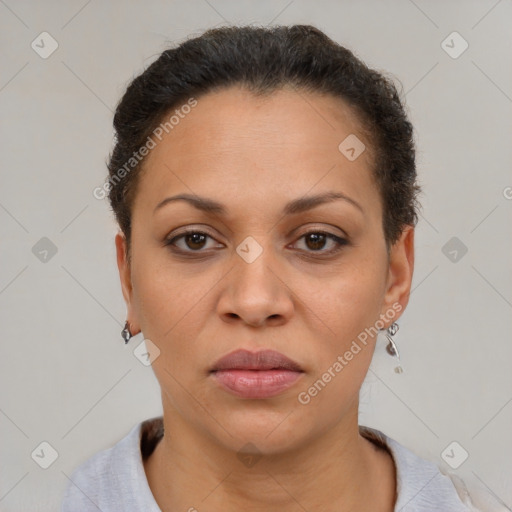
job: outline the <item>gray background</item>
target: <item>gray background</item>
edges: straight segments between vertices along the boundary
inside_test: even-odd
[[[170,2],[28,1],[0,0],[1,75],[0,82],[1,133],[0,232],[1,245],[0,300],[2,357],[0,363],[0,510],[5,511],[56,511],[72,469],[95,452],[116,443],[138,421],[161,414],[160,390],[152,371],[133,356],[138,339],[125,346],[119,335],[126,315],[115,262],[113,238],[116,231],[106,200],[95,200],[92,189],[101,185],[106,173],[105,161],[112,144],[112,112],[129,80],[151,63],[170,41],[177,42],[216,25],[313,23],[373,67],[392,73],[402,83],[410,117],[417,131],[419,175],[424,188],[422,217],[417,229],[417,256],[412,297],[396,338],[406,373],[394,374],[394,363],[380,342],[361,394],[361,423],[379,428],[421,456],[464,478],[490,510],[511,510],[512,413],[511,274],[511,124],[512,90],[510,1],[259,1],[198,0]],[[455,440],[470,456],[457,470],[450,467],[441,454]],[[30,45],[46,30],[60,45],[48,58],[42,58]],[[455,30],[470,44],[465,52],[453,59],[441,44]],[[50,454],[44,440],[58,452],[58,458],[45,470],[38,463]],[[461,49],[462,40],[447,39],[453,53]],[[43,236],[51,240],[58,252],[53,254]],[[464,453],[456,445],[451,459]]]

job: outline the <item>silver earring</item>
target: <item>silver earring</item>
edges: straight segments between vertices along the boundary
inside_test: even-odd
[[[388,341],[386,348],[387,352],[392,356],[396,357],[398,360],[398,366],[394,368],[396,373],[402,373],[403,369],[400,363],[400,358],[399,354],[398,349],[393,339],[394,334],[395,335],[399,328],[398,324],[394,321],[387,330],[385,335]]]
[[[121,331],[121,335],[125,342],[125,344],[127,344],[133,335],[132,335],[128,321],[126,321],[123,330]]]

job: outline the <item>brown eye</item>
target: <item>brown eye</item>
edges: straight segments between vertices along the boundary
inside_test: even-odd
[[[338,252],[343,246],[348,244],[347,240],[330,233],[319,231],[311,231],[301,236],[299,240],[305,239],[304,240],[306,248],[306,252],[317,252],[325,254],[332,254]],[[331,249],[324,250],[329,241],[331,242]]]
[[[185,253],[200,252],[204,252],[203,250],[207,244],[208,239],[214,239],[206,233],[198,231],[187,231],[170,239],[164,243],[167,246],[171,246],[172,248]],[[181,242],[181,245],[176,242]]]
[[[311,231],[301,236],[299,240],[304,239],[305,249],[301,249],[302,252],[309,253],[319,253],[319,255],[329,255],[339,252],[343,246],[348,244],[347,240],[330,233],[319,231]],[[165,246],[170,246],[174,252],[184,254],[202,253],[206,252],[208,239],[215,240],[211,236],[204,232],[190,230],[176,236],[165,242]],[[331,247],[327,249],[324,248],[329,246],[329,241]]]
[[[195,250],[203,248],[207,235],[206,235],[202,233],[191,233],[184,236],[184,240],[186,245],[190,248]]]
[[[327,240],[327,236],[322,233],[310,233],[305,236],[306,243],[310,249],[315,250],[320,250],[324,247]]]

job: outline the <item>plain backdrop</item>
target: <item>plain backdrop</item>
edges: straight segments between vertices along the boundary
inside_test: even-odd
[[[1,73],[0,77],[1,163],[0,200],[0,324],[2,329],[0,371],[0,511],[57,511],[71,470],[94,453],[119,441],[138,421],[161,414],[160,389],[150,367],[144,366],[132,353],[142,340],[125,345],[119,335],[126,315],[113,251],[116,228],[107,203],[92,196],[107,174],[105,162],[112,145],[112,113],[128,82],[152,63],[165,48],[211,27],[229,24],[314,24],[376,69],[392,74],[401,88],[416,132],[423,209],[416,235],[416,264],[412,296],[396,337],[405,373],[394,374],[394,360],[385,352],[385,340],[380,341],[361,393],[360,423],[378,428],[420,455],[479,488],[500,511],[512,507],[512,379],[511,308],[512,133],[511,1],[369,1],[299,0],[253,1],[203,0],[177,1],[0,1]],[[456,470],[447,463],[445,448],[458,460],[468,457]]]

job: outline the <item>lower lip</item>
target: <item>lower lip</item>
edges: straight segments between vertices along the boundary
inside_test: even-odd
[[[269,398],[277,395],[289,388],[300,378],[303,373],[284,369],[264,370],[222,370],[212,373],[213,378],[226,390],[237,396],[244,398],[258,399]]]

